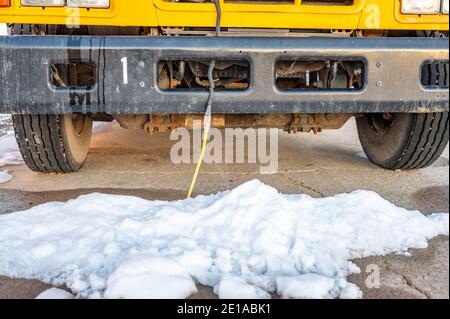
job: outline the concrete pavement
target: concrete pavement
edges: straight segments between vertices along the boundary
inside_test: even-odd
[[[319,197],[361,189],[373,190],[397,205],[410,209],[416,209],[426,214],[434,212],[449,212],[449,154],[448,147],[436,164],[429,168],[418,171],[402,172],[387,171],[374,166],[368,160],[355,155],[362,150],[357,138],[355,123],[351,121],[339,131],[326,131],[316,136],[308,134],[292,135],[280,133],[279,144],[279,173],[260,176],[258,164],[220,164],[204,165],[198,180],[195,194],[208,194],[234,187],[246,181],[256,178],[279,189],[282,193],[303,193]],[[94,136],[87,162],[79,173],[64,175],[47,175],[30,172],[24,165],[7,167],[14,177],[12,181],[0,185],[0,215],[23,209],[49,201],[63,201],[94,191],[99,192],[134,195],[150,199],[179,199],[184,197],[194,169],[192,164],[172,164],[169,157],[171,142],[167,134],[150,136],[140,131],[126,131],[115,124],[98,129]],[[390,256],[367,258],[355,261],[362,268],[362,273],[349,278],[363,290],[365,298],[449,298],[449,250],[448,237],[442,236],[430,241],[429,249],[411,250],[412,256]],[[48,286],[33,281],[15,280],[0,277],[0,298],[32,298]],[[381,288],[369,289],[365,282],[369,274],[366,270],[367,265],[376,265],[380,268]],[[210,288],[201,287],[200,291],[196,298],[211,298],[215,296]]]

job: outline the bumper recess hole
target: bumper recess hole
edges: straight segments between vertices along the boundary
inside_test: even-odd
[[[53,88],[59,90],[83,90],[88,91],[93,89],[96,84],[96,77],[95,64],[90,62],[84,62],[70,61],[72,62],[54,63],[50,64],[50,83]]]
[[[276,85],[279,90],[297,90],[308,91],[331,90],[341,90],[354,91],[362,89],[365,83],[365,64],[363,60],[322,59],[320,60],[312,59],[283,59],[277,60],[276,69]]]
[[[203,59],[177,59],[175,60],[164,60],[159,62],[158,67],[158,81],[160,89],[165,90],[205,90],[209,89],[208,74],[209,65],[211,60]],[[215,84],[217,90],[244,90],[248,89],[250,82],[250,65],[248,61],[243,59],[226,60],[224,59],[215,59],[215,67],[213,73]]]

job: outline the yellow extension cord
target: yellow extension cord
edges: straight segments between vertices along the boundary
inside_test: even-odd
[[[196,165],[196,167],[190,186],[188,191],[187,198],[191,198],[192,196],[193,190],[195,186],[200,169],[202,164],[206,149],[208,138],[209,132],[209,128],[204,127],[204,133],[202,139],[202,146],[200,155]],[[206,114],[205,116],[205,122],[206,120]]]
[[[191,198],[198,176],[204,157],[208,140],[211,124],[212,112],[211,112],[214,94],[215,86],[213,76],[213,72],[215,65],[215,59],[210,62],[208,73],[209,89],[209,97],[207,106],[204,118],[204,131],[203,135],[201,152],[199,158],[197,162],[195,171],[188,191],[187,198]],[[216,36],[219,37],[220,33],[221,18],[222,12],[219,0],[213,0],[216,10],[217,14],[216,21]]]
[[[195,171],[188,191],[187,198],[191,198],[198,176],[204,157],[208,140],[211,124],[211,120],[212,116],[211,111],[215,87],[212,73],[213,73],[215,62],[216,61],[212,60],[209,66],[208,76],[210,88],[209,91],[209,96],[207,108],[204,117],[204,130],[202,140],[202,146],[201,150],[200,155],[197,162]]]

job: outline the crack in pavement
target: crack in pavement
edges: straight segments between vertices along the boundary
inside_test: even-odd
[[[281,175],[286,178],[291,182],[298,186],[300,186],[311,191],[316,194],[323,198],[327,197],[326,196],[325,194],[313,187],[306,184],[300,180],[298,180],[294,179],[287,175],[283,174]]]
[[[416,291],[427,299],[432,299],[432,298],[427,292],[413,284],[411,280],[405,275],[394,270],[389,264],[385,257],[386,256],[381,256],[381,259],[386,270],[387,270],[394,274],[399,276],[405,284],[411,288]]]

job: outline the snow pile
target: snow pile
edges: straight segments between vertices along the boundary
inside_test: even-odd
[[[180,201],[149,201],[135,197],[98,194],[86,195],[64,203],[49,203],[21,212],[0,216],[0,275],[36,279],[56,285],[66,284],[79,297],[102,298],[185,298],[196,292],[195,282],[214,287],[214,291],[222,298],[269,298],[271,293],[276,292],[285,298],[361,298],[360,288],[346,281],[346,276],[360,270],[350,260],[354,258],[391,253],[405,253],[408,248],[426,248],[428,239],[449,232],[448,214],[436,214],[426,217],[419,212],[400,209],[373,192],[361,191],[318,199],[303,195],[284,195],[255,179],[227,192]]]
[[[10,135],[0,136],[0,168],[11,165],[18,165],[23,163],[22,157],[18,149],[17,143],[13,134],[8,134]]]
[[[64,290],[56,288],[51,288],[43,292],[34,299],[45,299],[49,300],[64,299],[74,299],[74,296],[68,292]]]
[[[124,260],[108,279],[108,288],[105,294],[105,298],[112,298],[116,299],[123,298],[142,299],[146,298],[150,299],[185,298],[197,292],[196,287],[190,275],[184,269],[182,265],[170,258],[162,257],[156,257],[145,255],[136,255],[132,254]]]

